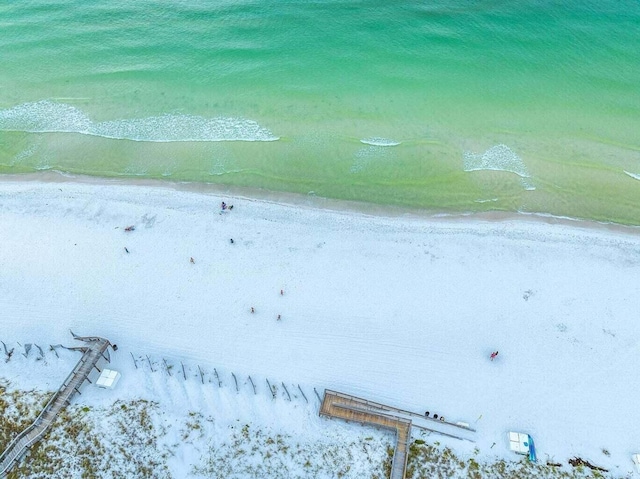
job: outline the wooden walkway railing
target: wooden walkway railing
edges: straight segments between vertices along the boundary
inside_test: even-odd
[[[97,337],[81,337],[74,335],[75,339],[85,342],[89,345],[70,349],[83,351],[83,355],[70,374],[59,389],[55,392],[33,424],[28,427],[12,440],[0,457],[0,477],[4,477],[31,446],[41,439],[62,409],[69,403],[75,394],[79,393],[79,389],[94,367],[99,370],[96,365],[101,357],[109,361],[108,353],[104,356],[105,352],[110,345],[108,340]]]
[[[463,440],[469,440],[465,437],[461,437],[454,434],[450,434],[445,431],[462,433],[465,432],[476,433],[475,429],[471,428],[468,424],[445,421],[444,418],[436,419],[433,417],[426,417],[422,414],[417,413],[403,409],[375,402],[354,396],[341,393],[336,393],[332,391],[335,394],[355,400],[373,410],[382,411],[397,417],[401,417],[413,420],[413,426],[439,434],[452,437]],[[430,426],[422,426],[417,423],[422,423]]]

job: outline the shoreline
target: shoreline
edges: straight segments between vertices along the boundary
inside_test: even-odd
[[[256,396],[246,377],[251,376],[271,405],[270,380],[289,404],[288,391],[333,389],[412,411],[432,411],[457,421],[478,422],[476,444],[481,456],[511,458],[504,431],[523,431],[535,437],[540,453],[565,458],[575,454],[607,467],[623,467],[629,444],[638,443],[638,432],[629,426],[638,420],[630,382],[622,380],[638,368],[635,315],[639,307],[636,283],[640,268],[640,237],[634,228],[517,214],[450,215],[213,185],[69,176],[48,172],[44,174],[0,178],[3,229],[0,235],[0,261],[6,281],[0,282],[4,340],[13,337],[19,353],[23,344],[67,344],[70,330],[107,338],[120,346],[112,358],[114,368],[122,373],[122,388],[109,394],[114,399],[134,393],[152,399],[166,391],[169,409],[181,384],[152,380],[149,389],[138,384],[136,369],[141,363],[158,372],[190,364],[194,388],[204,380],[196,366],[208,374],[205,382],[221,389],[218,372],[233,395],[241,388]],[[195,391],[179,403],[234,419],[203,393]],[[31,387],[27,352],[5,369]],[[455,445],[456,454],[471,454],[470,445]],[[221,213],[220,201],[236,205],[232,212]],[[328,424],[312,421],[321,435],[330,430]],[[495,363],[487,358],[498,349],[501,355]],[[179,467],[189,467],[196,459],[186,458]],[[97,392],[82,397],[92,404]]]
[[[248,187],[230,186],[213,183],[183,182],[156,179],[116,178],[69,174],[54,170],[50,170],[42,172],[18,174],[0,174],[0,182],[19,183],[73,183],[85,185],[109,185],[136,186],[171,189],[180,192],[186,192],[199,194],[228,196],[248,201],[258,201],[295,207],[301,207],[368,216],[391,218],[416,218],[446,222],[457,222],[462,220],[492,223],[504,223],[513,221],[540,224],[567,226],[585,230],[640,235],[640,226],[628,225],[611,222],[601,222],[593,220],[560,216],[545,213],[513,212],[496,210],[484,212],[460,212],[438,211],[337,199],[286,192],[282,192]]]

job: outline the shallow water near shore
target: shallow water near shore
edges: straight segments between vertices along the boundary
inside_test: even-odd
[[[106,177],[127,177],[210,183],[446,212],[519,211],[640,225],[640,93],[636,87],[640,82],[640,4],[630,1],[583,2],[572,6],[529,1],[515,5],[485,2],[467,8],[444,0],[424,6],[409,3],[369,5],[333,1],[311,2],[229,1],[214,6],[201,2],[179,2],[169,7],[154,1],[108,4],[67,0],[52,6],[43,2],[1,7],[3,67],[0,79],[0,174],[53,170]]]

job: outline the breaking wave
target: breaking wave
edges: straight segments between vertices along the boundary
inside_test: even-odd
[[[371,138],[360,139],[361,143],[368,144],[368,145],[384,147],[396,146],[400,144],[400,142],[390,139],[379,137],[373,137]]]
[[[504,171],[513,173],[521,177],[523,186],[528,190],[536,190],[530,181],[530,175],[527,170],[522,158],[507,146],[503,144],[499,144],[490,148],[480,155],[472,152],[465,152],[463,156],[464,166],[464,171],[476,171],[483,170]]]
[[[125,119],[100,122],[95,122],[79,109],[70,105],[43,100],[38,102],[26,103],[8,109],[0,110],[0,130],[33,132],[34,133],[59,132],[78,133],[115,139],[156,142],[205,141],[274,141],[279,139],[269,130],[260,126],[257,122],[240,118],[224,117],[205,118],[200,116],[180,114],[172,114],[136,119]]]
[[[629,172],[625,170],[623,170],[624,173],[632,178],[637,179],[635,180],[640,180],[640,174],[636,174]]]

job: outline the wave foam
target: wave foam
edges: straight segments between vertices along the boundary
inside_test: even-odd
[[[38,102],[26,103],[4,110],[0,110],[0,129],[12,131],[41,132],[73,132],[88,133],[93,123],[81,110],[69,105],[44,100]]]
[[[516,153],[504,144],[500,144],[492,147],[487,150],[482,154],[478,154],[471,152],[464,152],[464,170],[469,171],[488,170],[505,171],[514,173],[524,178],[530,177],[522,160]]]
[[[70,105],[43,100],[37,102],[27,103],[0,111],[0,130],[40,133],[53,132],[78,133],[116,139],[156,142],[203,141],[274,141],[280,139],[254,121],[240,118],[223,117],[207,118],[201,116],[172,114],[136,119],[125,119],[100,122],[94,122],[82,111]]]
[[[360,139],[361,143],[368,144],[368,145],[385,147],[396,146],[400,144],[400,142],[390,139],[379,137],[372,137],[370,138]]]
[[[640,174],[636,174],[629,172],[625,170],[623,170],[624,173],[632,178],[637,179],[635,180],[640,180]]]
[[[507,146],[503,144],[499,144],[490,148],[480,155],[472,152],[465,152],[463,156],[464,164],[464,171],[477,171],[481,170],[504,171],[513,173],[521,177],[523,185],[527,190],[535,190],[535,188],[528,179],[531,177],[527,170],[522,158]]]

